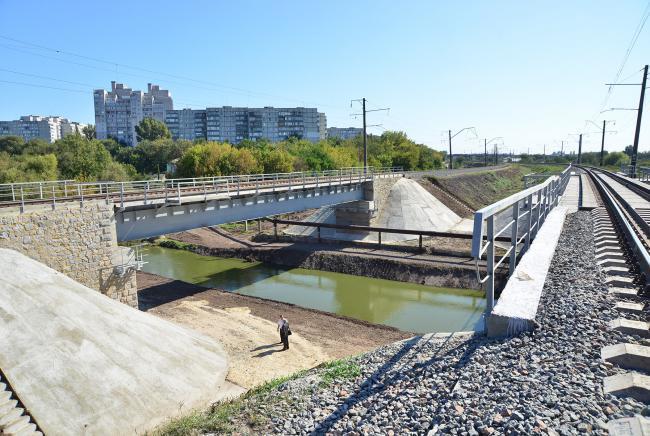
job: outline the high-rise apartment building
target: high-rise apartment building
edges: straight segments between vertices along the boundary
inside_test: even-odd
[[[326,116],[315,108],[276,108],[272,107],[256,108],[232,107],[226,106],[217,108],[208,108],[204,110],[196,110],[188,109],[167,111],[166,123],[174,139],[206,139],[212,141],[227,142],[236,144],[244,140],[253,140],[266,139],[272,142],[281,141],[293,136],[315,142],[326,137]]]
[[[339,128],[335,127],[327,128],[327,137],[330,138],[351,139],[363,134],[363,129],[355,127]]]
[[[43,116],[30,115],[21,117],[17,120],[7,121],[0,121],[0,136],[8,136],[10,135],[22,137],[25,141],[29,141],[33,139],[42,139],[50,143],[62,138],[69,134],[77,133],[81,134],[83,128],[87,125],[76,122],[69,121],[68,119],[56,116],[51,116],[47,117]]]
[[[168,111],[173,110],[173,101],[169,91],[160,89],[157,85],[148,84],[147,92],[134,91],[123,84],[111,81],[111,92],[100,89],[94,91],[95,122],[97,138],[102,139],[113,138],[120,142],[130,145],[137,145],[137,140],[135,128],[146,116],[164,122]]]

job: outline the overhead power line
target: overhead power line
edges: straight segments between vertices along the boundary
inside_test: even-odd
[[[111,72],[115,73],[119,68],[121,74],[124,74],[123,69],[133,70],[184,81],[216,87],[215,91],[225,91],[239,93],[247,96],[266,97],[270,97],[301,104],[312,103],[322,107],[340,108],[336,106],[302,99],[298,99],[279,95],[226,85],[210,81],[202,80],[176,74],[173,74],[132,65],[85,55],[30,42],[3,35],[0,35],[0,39],[20,44],[37,49],[56,53],[57,56],[45,56],[40,54],[22,50],[27,47],[20,47],[20,48],[4,45],[0,45],[10,49],[33,55],[46,57],[64,62]],[[104,64],[115,68],[113,69],[108,69],[72,61],[68,59],[62,59],[57,55],[62,55]],[[183,86],[195,86],[184,82]],[[151,80],[155,77],[150,76],[140,76],[147,77]],[[169,82],[168,78],[163,80]],[[131,72],[126,75],[133,75]]]

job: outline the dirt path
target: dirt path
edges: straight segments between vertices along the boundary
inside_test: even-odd
[[[361,353],[385,344],[409,337],[413,334],[389,327],[376,325],[297,306],[203,287],[138,271],[137,277],[139,292],[140,308],[168,320],[199,331],[220,341],[232,359],[228,379],[246,388],[253,387],[265,381],[315,366],[324,361]],[[290,338],[290,350],[282,353],[275,322],[281,313],[289,320],[293,334]]]

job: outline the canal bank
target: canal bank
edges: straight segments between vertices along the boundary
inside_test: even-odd
[[[393,249],[367,248],[342,244],[307,242],[256,242],[240,239],[218,228],[198,228],[190,231],[168,235],[169,239],[182,242],[182,247],[201,255],[252,260],[282,266],[332,272],[439,287],[482,290],[477,278],[475,261],[469,256],[455,256],[421,253],[409,248]],[[496,277],[497,287],[501,287],[506,282],[506,275],[503,267]],[[484,261],[478,264],[484,268]]]
[[[224,347],[230,359],[229,381],[248,389],[270,380],[314,367],[323,362],[355,355],[413,336],[412,333],[393,328],[281,302],[205,287],[144,272],[137,272],[140,309],[157,316],[200,332],[218,340]],[[290,339],[290,350],[282,353],[276,328],[276,321],[280,314],[289,320],[293,334]]]

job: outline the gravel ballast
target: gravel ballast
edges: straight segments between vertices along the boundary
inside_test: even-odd
[[[606,423],[610,420],[647,412],[643,404],[629,398],[617,398],[603,393],[603,377],[625,372],[599,359],[601,347],[622,342],[645,343],[639,338],[634,338],[608,329],[607,322],[620,316],[613,308],[616,298],[608,294],[601,272],[595,262],[591,213],[578,212],[568,216],[545,284],[535,330],[515,338],[492,340],[480,335],[430,335],[414,338],[379,348],[372,352],[352,359],[350,363],[358,366],[360,373],[352,377],[331,379],[326,383],[322,381],[323,368],[312,370],[305,376],[283,383],[270,394],[274,399],[272,407],[265,407],[262,401],[247,400],[249,409],[262,416],[263,427],[254,430],[263,433],[294,434],[459,434],[468,435],[548,433],[553,434],[607,434]]]

